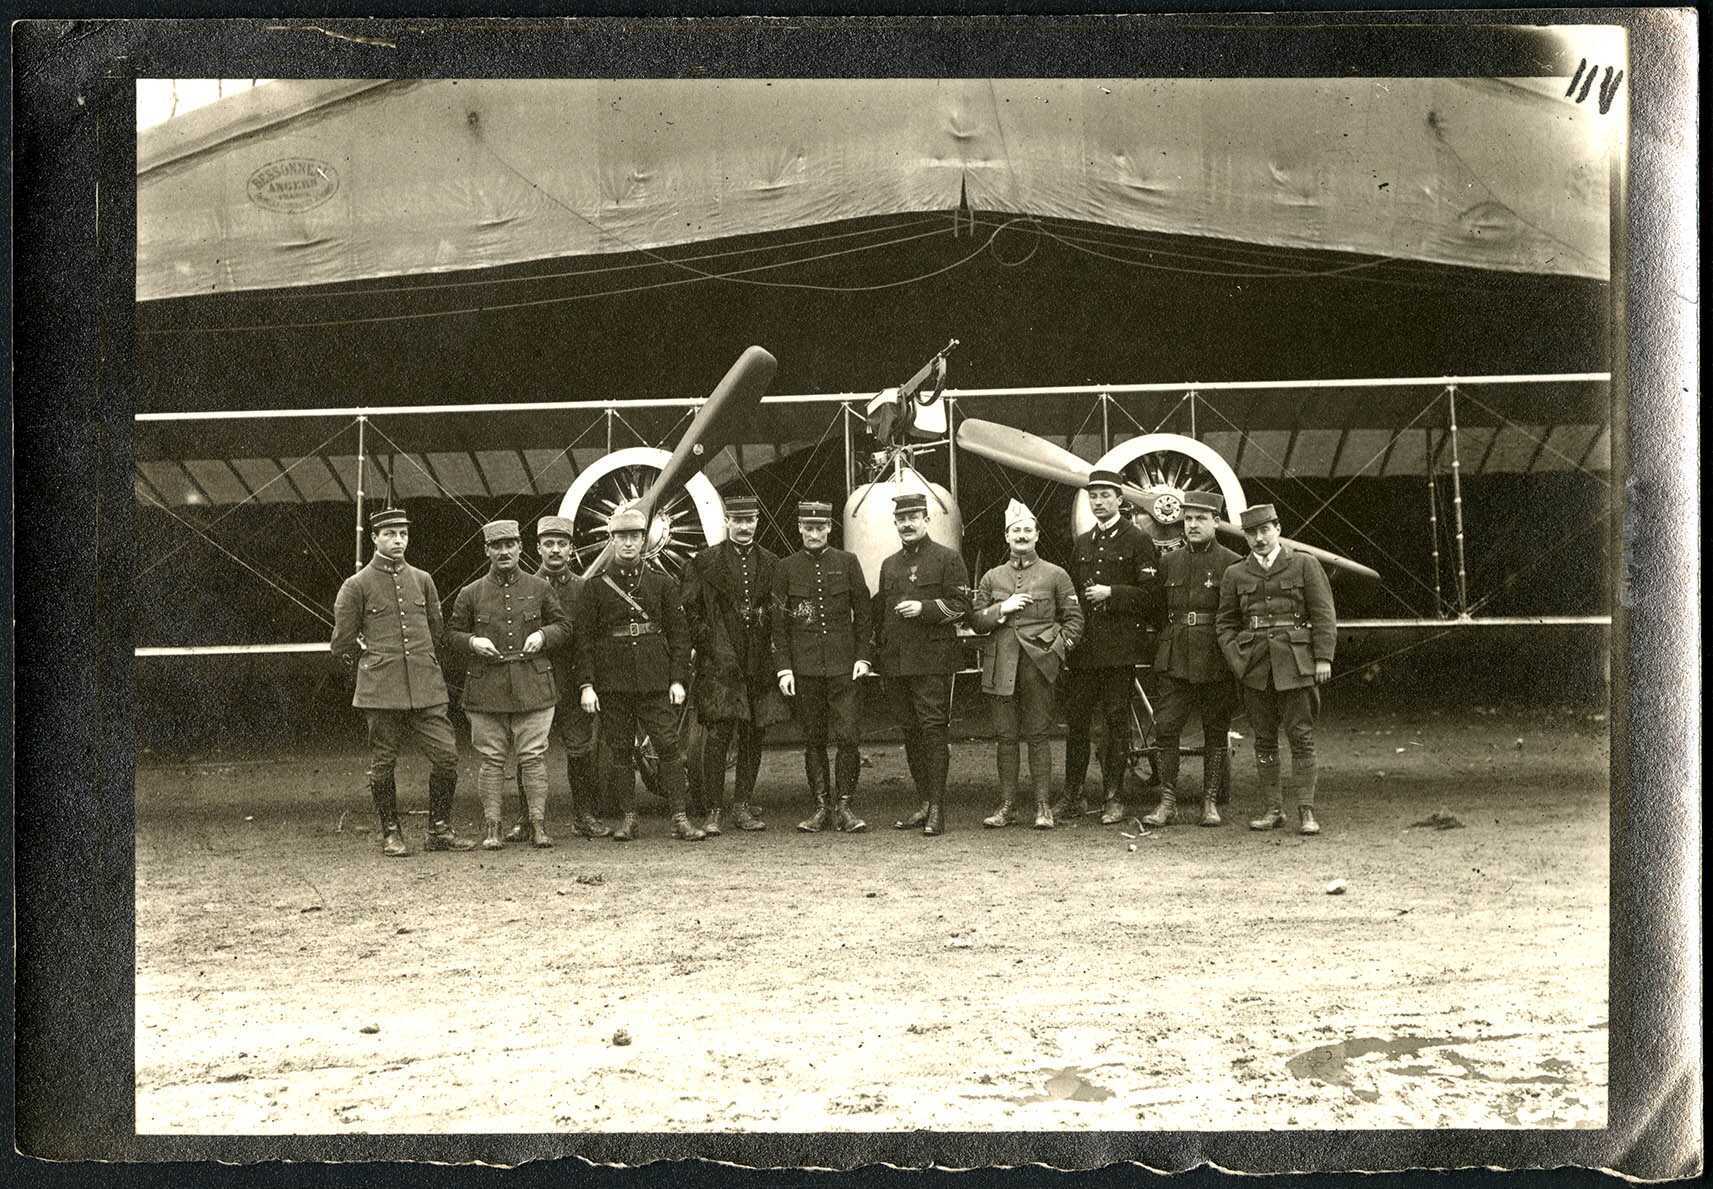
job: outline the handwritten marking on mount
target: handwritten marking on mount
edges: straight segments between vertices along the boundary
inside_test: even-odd
[[[1587,98],[1600,70],[1599,65],[1589,68],[1586,58],[1579,60],[1579,64],[1564,97],[1574,97],[1574,101],[1579,104]],[[1625,73],[1620,67],[1615,76],[1612,66],[1604,68],[1604,78],[1599,85],[1598,96],[1598,112],[1603,115],[1608,113]]]

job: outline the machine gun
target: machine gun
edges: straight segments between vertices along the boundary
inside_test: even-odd
[[[865,411],[865,420],[872,436],[891,447],[905,446],[911,437],[931,439],[946,436],[948,429],[944,408],[940,400],[945,385],[948,356],[960,343],[954,338],[904,383],[894,388],[887,388],[871,399]],[[923,391],[931,377],[934,381],[931,390]]]

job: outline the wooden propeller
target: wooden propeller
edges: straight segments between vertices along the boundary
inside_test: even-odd
[[[662,470],[634,505],[651,522],[655,509],[685,487],[723,447],[740,438],[777,370],[777,359],[761,346],[750,346],[743,352],[701,406]],[[600,574],[611,558],[610,542],[585,572],[585,578]]]

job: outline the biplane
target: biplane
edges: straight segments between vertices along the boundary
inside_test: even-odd
[[[722,490],[761,496],[764,544],[793,549],[791,505],[810,493],[845,507],[844,543],[872,568],[891,546],[889,490],[912,485],[935,495],[935,529],[973,562],[998,555],[997,507],[1015,493],[1040,509],[1048,555],[1088,517],[1071,484],[1096,463],[1123,471],[1141,522],[1168,547],[1183,490],[1219,489],[1232,516],[1251,498],[1278,503],[1288,532],[1338,569],[1346,630],[1426,634],[1603,623],[1611,461],[1607,145],[1590,115],[1529,80],[783,80],[704,85],[668,80],[324,80],[268,85],[145,131],[138,140],[138,656],[250,658],[316,650],[331,589],[364,556],[364,513],[390,497],[427,516],[421,548],[447,596],[481,568],[476,526],[497,515],[570,515],[583,565],[598,561],[605,511],[628,500],[650,507],[652,562],[670,570],[723,533]],[[779,359],[776,392],[709,399],[721,365],[758,340]],[[899,436],[870,414],[937,390],[938,422]],[[948,382],[944,348],[895,391],[884,386],[953,334],[963,339]],[[1543,509],[1559,530],[1543,543],[1529,529]],[[1571,576],[1535,586],[1541,566],[1569,564]],[[1300,130],[1351,127],[1331,145]],[[1069,145],[1085,164],[1057,169]]]

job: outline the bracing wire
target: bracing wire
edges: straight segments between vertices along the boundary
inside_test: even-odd
[[[1460,385],[1458,389],[1459,397],[1483,410],[1548,453],[1552,454],[1568,463],[1571,468],[1594,479],[1604,485],[1610,486],[1610,478],[1582,465],[1580,461],[1572,458],[1548,444],[1544,438],[1537,437],[1525,427],[1505,416],[1471,395],[1468,390]]]
[[[1335,508],[1331,512],[1376,551],[1397,567],[1399,571],[1429,593],[1433,593],[1431,588],[1387,550]],[[1288,477],[1306,488],[1301,479],[1288,475],[1284,460],[1279,459],[1264,448],[1256,444],[1252,436],[1249,439],[1249,447],[1258,451],[1270,461],[1279,464],[1281,477]],[[1224,423],[1241,434],[1242,430],[1211,402],[1205,402],[1205,407]],[[1381,587],[1413,615],[1419,614],[1404,598],[1382,581]],[[1338,492],[1324,501],[1314,514],[1299,523],[1297,531],[1304,527],[1321,511],[1329,508],[1332,500],[1337,498]],[[1339,490],[1341,492],[1350,485],[1348,480]],[[1366,463],[1362,469],[1366,470]]]
[[[1517,569],[1511,571],[1509,577],[1515,579],[1529,572],[1570,545],[1576,543],[1591,530],[1610,520],[1617,510],[1608,508],[1599,513],[1579,528],[1557,539],[1553,545],[1537,554]],[[1468,612],[1473,615],[1500,594],[1502,590],[1493,590],[1473,604]]]
[[[357,424],[354,420],[342,426],[311,450],[295,459],[278,473],[213,519],[206,527],[211,530],[244,505],[258,498],[261,492],[283,479],[293,469],[311,457],[316,457],[331,443]],[[187,542],[180,544],[142,568],[136,574],[136,579],[141,579],[175,555]]]
[[[1299,527],[1305,527],[1332,504],[1354,482],[1364,474],[1369,466],[1386,454],[1405,432],[1412,428],[1438,401],[1441,394],[1435,393],[1423,407],[1402,427],[1392,433],[1385,443],[1358,468],[1354,471],[1344,483],[1321,503]],[[1209,403],[1208,407],[1235,429],[1239,428]]]
[[[485,522],[473,505],[465,505],[467,512],[478,525],[477,530],[459,541],[431,570],[431,576],[435,576],[481,533],[480,526]],[[545,465],[550,466],[571,452],[600,422],[591,420],[575,437]],[[514,493],[491,519],[499,519],[521,497],[521,493]]]
[[[334,621],[320,608],[292,588],[249,563],[216,540],[201,526],[195,524],[152,495],[144,492],[144,498],[166,513],[201,539],[276,590],[298,606],[330,628]]]
[[[406,451],[371,418],[368,426],[392,448],[395,455],[401,455],[418,470],[422,472],[437,489],[479,526],[483,521],[480,513],[472,503],[442,483],[424,464],[419,462]]]

